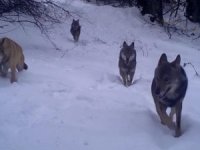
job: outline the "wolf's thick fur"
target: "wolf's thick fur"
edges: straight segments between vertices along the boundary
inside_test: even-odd
[[[124,40],[123,47],[120,51],[119,60],[118,65],[120,74],[122,78],[123,82],[125,86],[130,86],[132,83],[133,77],[135,73],[136,67],[136,50],[134,48],[134,41],[129,47],[125,41]]]
[[[3,76],[6,76],[9,68],[11,69],[11,80],[10,78],[11,83],[15,82],[17,81],[16,76],[16,68],[18,71],[22,71],[24,69],[28,69],[28,67],[26,63],[25,65],[23,51],[20,45],[18,44],[14,41],[6,37],[0,39],[0,59],[1,57],[0,64],[0,71]]]
[[[177,56],[175,60],[171,63],[167,61],[167,57],[166,54],[162,54],[159,61],[157,68],[156,67],[155,72],[151,88],[152,95],[155,103],[156,109],[157,112],[161,120],[161,123],[168,126],[169,128],[174,129],[175,129],[175,137],[179,137],[181,134],[181,121],[182,103],[185,96],[188,84],[188,80],[186,74],[184,70],[181,66],[180,63],[181,59],[180,55]],[[166,110],[169,106],[171,109],[171,111],[169,115],[167,115]],[[176,116],[176,121],[174,124],[173,120],[173,117],[174,113]]]
[[[81,27],[79,23],[79,20],[74,20],[73,18],[73,22],[72,22],[70,31],[73,37],[75,42],[78,42],[81,30]]]

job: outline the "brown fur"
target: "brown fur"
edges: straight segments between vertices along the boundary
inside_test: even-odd
[[[24,59],[24,57],[22,47],[14,41],[6,37],[0,39],[0,55],[3,55],[3,59],[1,61],[1,74],[2,72],[3,76],[6,76],[9,68],[11,69],[11,77],[10,82],[12,83],[17,81],[16,74],[16,68],[19,71],[23,71],[21,70],[26,69],[29,67],[25,64]]]

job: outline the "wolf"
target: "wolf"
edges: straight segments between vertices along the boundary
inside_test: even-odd
[[[81,27],[79,23],[79,18],[78,20],[74,20],[74,18],[71,25],[71,27],[70,31],[73,37],[75,42],[78,42],[81,30]]]
[[[133,78],[135,73],[136,67],[136,51],[134,47],[134,41],[129,47],[125,41],[124,41],[122,49],[120,50],[118,66],[119,68],[119,72],[122,78],[123,82],[124,85],[126,86],[130,86],[132,83]]]
[[[167,57],[165,53],[164,52],[161,56],[157,66],[155,70],[154,76],[151,87],[151,91],[154,101],[156,108],[156,110],[160,118],[162,124],[166,125],[171,129],[175,130],[175,137],[177,137],[181,136],[181,122],[182,104],[187,90],[188,82],[187,76],[184,70],[180,64],[181,60],[180,54],[179,56],[178,54],[176,58],[173,62],[168,62]],[[167,114],[166,109],[171,107],[171,111],[169,115]],[[176,119],[174,124],[173,120],[173,116],[176,115]]]
[[[0,39],[0,71],[1,75],[5,77],[7,75],[9,67],[11,70],[11,77],[10,82],[12,83],[17,81],[16,76],[16,68],[18,71],[22,71],[23,69],[27,70],[28,68],[28,66],[24,61],[25,58],[24,57],[23,51],[20,45],[18,44],[14,41],[9,38],[5,37]]]

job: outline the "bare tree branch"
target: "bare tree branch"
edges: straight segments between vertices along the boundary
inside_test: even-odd
[[[187,65],[191,65],[195,72],[195,75],[199,77],[200,77],[200,75],[197,71],[194,66],[191,62],[187,62],[189,63],[184,63],[184,65],[182,66],[186,67]]]
[[[70,12],[57,4],[51,0],[43,0],[39,1],[33,0],[0,0],[0,21],[6,22],[9,23],[18,23],[20,24],[29,23],[33,24],[38,27],[41,31],[42,32],[47,31],[49,27],[55,24],[62,23],[65,19],[67,17],[71,16]]]

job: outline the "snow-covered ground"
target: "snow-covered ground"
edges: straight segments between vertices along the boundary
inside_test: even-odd
[[[14,31],[0,35],[10,37],[15,40],[23,47],[26,61],[29,66],[28,70],[17,74],[18,82],[10,85],[9,78],[0,78],[0,150],[134,150],[132,149],[141,150],[178,150],[199,149],[200,145],[199,134],[200,136],[200,103],[199,99],[200,83],[200,78],[196,76],[194,70],[189,65],[185,68],[189,81],[189,85],[187,93],[183,103],[182,122],[183,135],[178,138],[173,138],[174,132],[161,125],[158,117],[156,113],[150,90],[151,83],[156,65],[161,54],[165,52],[171,62],[175,58],[177,54],[181,54],[182,62],[191,62],[196,68],[198,72],[200,63],[199,40],[192,40],[182,36],[174,35],[170,40],[162,28],[154,25],[147,24],[136,8],[116,8],[109,6],[96,6],[77,0],[64,3],[66,8],[81,15],[80,22],[82,29],[79,43],[74,43],[69,30],[71,24],[72,18],[67,19],[65,24],[60,25],[51,33],[51,37],[61,50],[55,50],[49,42],[37,29],[30,27],[26,27],[25,33],[20,27],[13,27]],[[137,53],[137,67],[133,85],[127,88],[123,86],[120,80],[118,69],[118,55],[123,41],[127,41],[129,44],[134,40]]]

